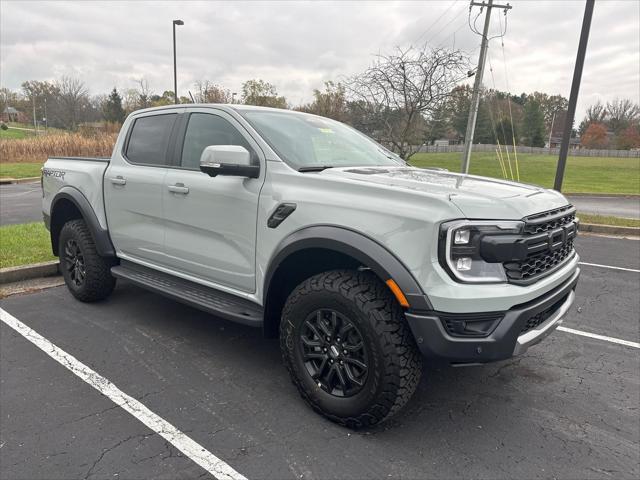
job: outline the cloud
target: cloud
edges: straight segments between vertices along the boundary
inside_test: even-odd
[[[364,69],[376,53],[388,51],[397,45],[418,44],[427,40],[433,45],[452,46],[468,51],[476,62],[480,38],[468,29],[468,2],[460,0],[437,2],[35,2],[3,1],[0,7],[0,84],[16,90],[27,79],[51,80],[65,74],[81,77],[95,94],[109,91],[114,85],[121,89],[133,88],[137,78],[145,77],[155,92],[172,89],[172,19],[183,18],[185,25],[177,28],[179,91],[185,95],[197,80],[208,79],[239,92],[243,80],[260,77],[275,84],[292,104],[310,100],[312,89],[321,87],[324,80],[339,79]],[[499,37],[490,41],[490,53],[496,87],[516,94],[538,90],[569,95],[584,5],[583,1],[516,1],[508,14],[508,28],[504,40],[505,73],[502,48]],[[599,98],[604,101],[624,96],[640,102],[640,2],[631,1],[609,1],[596,3],[578,108],[579,119],[588,105]],[[496,35],[505,21],[501,12],[494,10],[491,31]],[[488,71],[483,83],[494,86]]]

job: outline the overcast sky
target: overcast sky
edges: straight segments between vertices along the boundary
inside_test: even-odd
[[[261,78],[274,84],[292,105],[310,100],[313,88],[320,88],[325,80],[336,80],[360,71],[370,63],[375,53],[389,51],[396,46],[428,44],[462,48],[477,62],[480,38],[467,26],[469,1],[460,0],[397,2],[153,2],[45,2],[0,0],[0,85],[16,89],[27,79],[52,80],[64,74],[82,78],[93,94],[104,93],[115,86],[122,90],[135,87],[135,79],[145,77],[156,94],[173,88],[171,19],[182,19],[186,24],[177,29],[179,93],[184,96],[198,79],[208,79],[238,92],[244,79]],[[584,1],[539,1],[511,0],[513,8],[508,14],[508,27],[504,41],[507,75],[499,37],[489,43],[496,87],[513,93],[541,91],[568,97],[584,8]],[[640,2],[636,0],[596,0],[577,114],[578,122],[588,104],[626,96],[640,103]],[[505,18],[494,9],[491,28],[494,35],[498,34]],[[488,70],[483,83],[494,86]]]

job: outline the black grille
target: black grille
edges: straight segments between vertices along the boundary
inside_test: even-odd
[[[507,276],[513,280],[527,280],[542,274],[562,263],[567,258],[573,253],[573,241],[569,240],[561,249],[552,253],[547,251],[536,255],[531,256],[521,262],[510,262],[504,264]]]
[[[525,221],[525,225],[524,232],[530,234],[534,234],[546,232],[563,226],[575,221],[575,207],[569,205],[564,207],[546,212],[530,216],[524,219]]]
[[[577,233],[577,226],[575,222],[575,207],[570,205],[565,207],[534,215],[525,218],[524,237],[528,253],[523,260],[503,263],[508,279],[514,283],[531,282],[551,271],[574,254],[574,239]]]
[[[567,295],[565,295],[557,302],[550,307],[543,311],[538,313],[527,320],[521,329],[521,333],[524,333],[528,331],[537,327],[543,323],[553,315],[567,299]]]

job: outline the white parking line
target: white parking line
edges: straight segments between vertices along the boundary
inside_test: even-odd
[[[640,270],[636,269],[627,268],[598,264],[583,262],[579,262],[579,265],[584,265],[588,266],[604,268],[618,270],[633,272],[640,273]]]
[[[124,393],[108,380],[97,373],[71,355],[64,351],[4,310],[0,307],[0,320],[13,329],[48,355],[136,418],[153,431],[164,438],[192,460],[220,480],[246,480],[246,478],[220,459],[135,399]]]
[[[610,342],[618,344],[632,347],[636,348],[640,348],[640,343],[630,341],[611,337],[601,335],[583,331],[577,330],[571,328],[560,326],[557,329],[565,332],[587,337]]]

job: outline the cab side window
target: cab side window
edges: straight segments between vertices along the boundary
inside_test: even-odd
[[[185,135],[181,158],[181,164],[182,168],[199,170],[200,162],[200,158],[204,149],[208,146],[213,145],[235,145],[245,147],[254,157],[253,150],[247,141],[233,125],[223,118],[217,115],[202,113],[194,113],[190,115]]]
[[[167,166],[169,159],[167,153],[167,149],[171,133],[178,114],[163,114],[143,117],[136,119],[132,127],[125,154],[130,163],[159,166]]]

